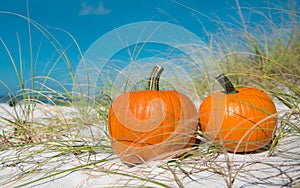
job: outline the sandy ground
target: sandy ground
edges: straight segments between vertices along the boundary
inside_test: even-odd
[[[204,157],[199,156],[181,162],[179,166],[174,163],[168,163],[165,161],[154,161],[144,164],[130,167],[122,163],[114,154],[97,152],[92,154],[85,153],[77,155],[71,154],[60,156],[56,156],[59,152],[57,151],[47,150],[41,146],[27,146],[22,149],[16,150],[12,149],[0,151],[0,183],[3,184],[13,179],[16,180],[0,187],[13,187],[42,178],[44,179],[24,187],[104,187],[129,186],[147,186],[158,187],[162,186],[177,187],[225,187],[232,182],[234,187],[300,187],[300,136],[291,134],[289,136],[280,140],[272,156],[268,157],[268,151],[264,151],[250,154],[214,154]],[[15,111],[6,104],[0,104],[0,117],[12,118]],[[74,114],[74,110],[66,107],[46,107],[52,108],[53,112],[62,116]],[[45,106],[40,109],[34,111],[34,117],[39,118],[52,115],[44,110]],[[18,163],[15,156],[26,159]],[[277,109],[282,110],[286,110],[283,106],[277,104]],[[86,137],[89,133],[84,130],[80,134]],[[6,130],[2,123],[2,132]],[[52,173],[57,173],[52,177],[48,177]],[[86,166],[87,163],[94,164]],[[75,168],[81,165],[81,168]]]

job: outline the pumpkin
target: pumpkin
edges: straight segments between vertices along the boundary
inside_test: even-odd
[[[128,164],[136,164],[143,163],[150,160],[161,159],[168,157],[174,156],[184,149],[192,146],[195,142],[195,137],[198,127],[198,113],[196,107],[189,97],[181,93],[174,90],[169,90],[159,91],[159,78],[163,70],[163,67],[156,65],[153,70],[149,80],[149,89],[135,92],[126,92],[115,99],[108,113],[108,130],[112,147],[114,151],[122,161]]]
[[[272,140],[277,122],[276,116],[276,108],[271,98],[262,90],[255,88],[240,88],[236,90],[228,78],[224,74],[220,74],[216,79],[224,89],[224,92],[217,92],[204,99],[199,108],[200,128],[202,132],[206,134],[209,138],[214,140],[221,145],[223,145],[228,152],[249,152],[260,149],[266,145]]]

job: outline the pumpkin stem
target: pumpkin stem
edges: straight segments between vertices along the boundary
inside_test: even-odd
[[[153,69],[149,79],[149,86],[148,84],[149,88],[147,89],[152,90],[159,90],[159,80],[160,76],[164,69],[162,66],[156,65],[155,66]]]
[[[234,94],[239,92],[234,88],[234,87],[230,80],[222,73],[223,74],[221,74],[215,78],[218,81],[225,91],[226,94]]]

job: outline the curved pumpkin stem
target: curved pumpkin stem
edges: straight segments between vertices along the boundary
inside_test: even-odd
[[[148,84],[149,88],[147,89],[152,90],[159,90],[159,80],[160,76],[164,69],[162,66],[156,65],[155,66],[152,71],[151,75],[149,79],[149,86]]]
[[[225,91],[226,94],[234,94],[239,92],[234,88],[234,87],[230,80],[222,73],[223,74],[221,74],[215,78],[218,81]]]

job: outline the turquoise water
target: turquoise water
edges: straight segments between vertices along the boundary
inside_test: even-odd
[[[37,97],[34,100],[40,101],[42,103],[52,104],[55,103],[57,105],[65,105],[66,103],[71,101],[72,100],[66,97],[54,96],[53,97],[51,100],[51,101],[44,96],[35,96]],[[0,103],[8,103],[9,105],[10,101],[11,101],[9,96],[0,96]],[[24,99],[23,98],[22,96],[18,97],[15,97],[11,99],[14,101],[15,105],[16,104]]]

